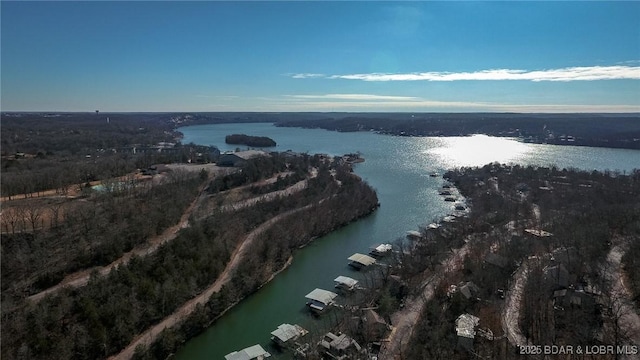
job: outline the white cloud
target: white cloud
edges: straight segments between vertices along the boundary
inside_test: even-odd
[[[316,78],[322,78],[327,76],[323,74],[313,73],[300,73],[298,74],[288,74],[293,78],[297,79]]]
[[[417,97],[399,96],[376,95],[370,94],[325,94],[321,95],[285,95],[288,97],[298,99],[336,100],[353,100],[368,101],[389,100],[404,101],[421,100]]]
[[[632,66],[618,65],[612,66],[570,67],[557,69],[535,70],[534,71],[513,69],[495,69],[470,72],[426,72],[404,73],[370,73],[335,75],[309,74],[293,74],[292,77],[300,79],[305,78],[320,77],[330,79],[340,79],[383,82],[388,81],[486,81],[519,80],[539,82],[544,81],[557,81],[562,82],[625,79],[640,80],[640,66]]]
[[[609,113],[614,112],[640,112],[640,105],[593,104],[589,105],[561,104],[512,104],[485,102],[455,101],[449,101],[431,100],[417,97],[363,94],[325,94],[321,95],[284,95],[285,101],[281,99],[270,99],[269,104],[283,111],[360,111],[366,112],[387,111],[407,111],[486,112],[556,113],[595,112]]]

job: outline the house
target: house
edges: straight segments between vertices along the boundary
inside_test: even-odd
[[[549,282],[553,287],[554,289],[558,289],[567,288],[569,284],[569,273],[563,264],[558,264],[560,265],[548,266],[543,269],[545,280]]]
[[[261,156],[267,156],[266,152],[255,150],[248,150],[244,151],[232,152],[227,152],[220,155],[218,159],[217,166],[224,166],[237,167],[242,165],[248,161],[249,159]]]
[[[356,355],[362,353],[362,347],[354,340],[345,334],[336,335],[329,331],[318,344],[318,351],[323,355],[333,359],[339,360],[352,359]]]
[[[376,259],[367,255],[357,253],[356,253],[348,258],[350,261],[349,265],[357,269],[361,269],[367,267],[376,263]]]
[[[312,310],[316,312],[321,313],[334,303],[333,301],[338,295],[335,293],[322,289],[316,288],[311,292],[304,297],[309,300],[307,304],[310,308]]]
[[[456,333],[458,337],[458,347],[466,350],[473,351],[473,343],[476,333],[475,329],[479,323],[479,318],[475,316],[466,313],[461,315],[455,320],[456,328]]]
[[[271,340],[278,345],[282,347],[286,347],[291,345],[299,338],[308,334],[307,330],[298,325],[285,324],[279,325],[277,329],[271,332],[272,335]]]
[[[253,346],[246,348],[242,350],[233,352],[225,355],[225,360],[262,360],[271,357],[271,354],[266,351],[259,345],[253,345]]]
[[[478,295],[480,291],[479,287],[473,283],[474,282],[469,281],[458,288],[458,291],[467,299],[473,298],[477,298]]]

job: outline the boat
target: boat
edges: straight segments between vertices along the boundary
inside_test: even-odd
[[[419,239],[423,236],[422,235],[420,232],[413,230],[409,230],[411,231],[407,231],[406,236],[408,238],[414,240]]]
[[[351,291],[357,288],[358,281],[352,278],[344,276],[339,276],[333,280],[336,284],[335,283],[335,288],[343,290]]]
[[[448,202],[455,202],[457,199],[456,198],[452,196],[449,196],[444,199],[444,200]]]
[[[348,258],[350,261],[349,265],[359,270],[360,269],[367,267],[376,263],[376,259],[367,255],[357,253],[356,253]]]
[[[334,304],[333,300],[338,296],[336,293],[322,289],[316,288],[311,292],[304,297],[309,300],[307,304],[311,310],[315,312],[320,313],[324,312],[327,308]]]
[[[441,176],[436,172],[431,173],[429,176],[432,177],[437,177]]]
[[[382,257],[388,255],[392,250],[392,245],[390,244],[379,244],[372,247],[370,252],[369,254],[374,257]]]

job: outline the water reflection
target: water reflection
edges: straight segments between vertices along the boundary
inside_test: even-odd
[[[438,139],[439,145],[425,150],[424,153],[433,155],[438,163],[444,167],[455,166],[482,166],[488,163],[495,162],[507,163],[514,162],[518,162],[533,150],[529,144],[522,143],[510,138],[500,138],[483,135],[474,135],[469,137],[451,137]]]

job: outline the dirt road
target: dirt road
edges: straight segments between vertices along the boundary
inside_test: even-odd
[[[430,276],[421,284],[422,292],[417,296],[406,301],[403,309],[391,315],[392,324],[394,328],[388,339],[390,339],[384,346],[379,355],[379,359],[404,359],[403,354],[406,352],[408,343],[412,336],[414,328],[420,318],[425,304],[433,298],[436,288],[447,273],[457,271],[462,267],[464,259],[467,255],[469,250],[469,245],[465,244],[462,248],[456,250],[442,263],[434,274]]]
[[[133,355],[137,346],[142,345],[147,347],[153,343],[158,336],[164,329],[172,327],[184,320],[195,310],[198,304],[205,304],[213,294],[217,292],[229,281],[256,237],[278,221],[288,216],[309,208],[314,205],[308,205],[278,215],[262,224],[248,235],[234,251],[229,262],[221,274],[216,281],[199,295],[187,302],[175,312],[156,325],[148,329],[143,333],[135,338],[125,349],[118,354],[108,359],[117,360],[130,359]]]
[[[31,296],[27,298],[34,302],[38,302],[49,294],[53,294],[66,287],[75,288],[85,286],[88,282],[92,273],[96,270],[100,276],[105,276],[118,266],[127,264],[133,256],[143,257],[153,253],[162,245],[176,238],[180,230],[189,226],[188,220],[201,201],[208,196],[201,187],[200,194],[188,207],[177,224],[167,229],[160,235],[150,238],[148,242],[143,246],[133,249],[111,263],[102,267],[96,267],[79,271],[67,276],[58,284]],[[278,196],[287,196],[295,192],[303,190],[306,186],[307,182],[305,179],[285,189],[265,194],[233,204],[223,207],[221,211],[227,211],[236,210],[244,207],[251,206],[260,201],[268,201]]]

